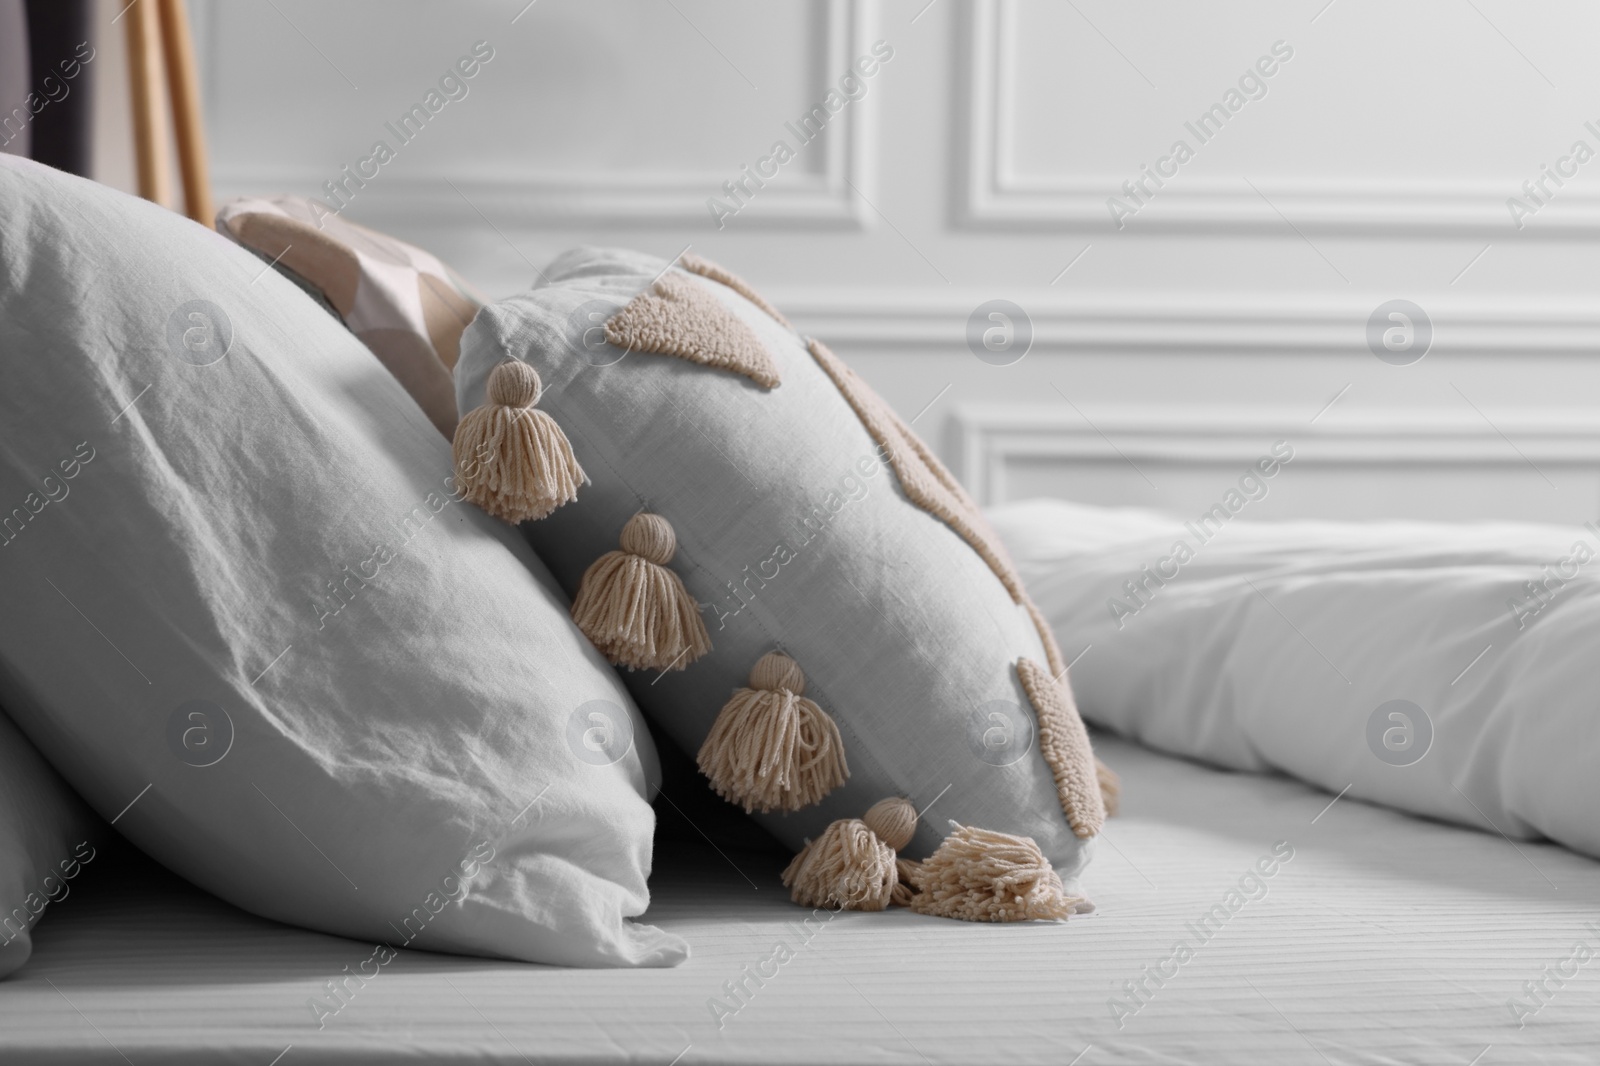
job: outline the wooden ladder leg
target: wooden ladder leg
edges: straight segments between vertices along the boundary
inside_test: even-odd
[[[169,91],[173,107],[178,159],[188,217],[208,227],[214,224],[214,210],[211,194],[195,52],[184,0],[159,0],[159,12]]]
[[[135,0],[125,13],[135,148],[139,196],[165,205],[171,201],[171,181],[166,152],[166,128],[161,102],[162,92],[159,77],[161,62],[156,0]]]

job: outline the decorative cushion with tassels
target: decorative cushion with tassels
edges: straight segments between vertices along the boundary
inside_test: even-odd
[[[924,444],[824,346],[800,335],[738,277],[690,254],[673,263],[634,252],[581,249],[558,258],[535,289],[484,309],[464,334],[455,380],[464,424],[514,427],[541,411],[562,436],[540,430],[548,450],[569,446],[585,482],[544,482],[531,460],[534,430],[486,430],[456,448],[463,480],[483,483],[485,505],[515,520],[571,596],[579,625],[623,673],[641,706],[702,766],[712,788],[749,811],[795,850],[886,796],[904,796],[926,813],[898,857],[908,863],[934,855],[951,820],[982,833],[1032,839],[1071,897],[1105,815],[1096,764],[1067,684],[1062,656],[976,508]],[[508,398],[525,371],[530,366],[543,386],[536,405]]]

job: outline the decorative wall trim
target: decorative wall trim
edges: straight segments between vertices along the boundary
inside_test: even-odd
[[[1253,178],[1261,194],[1244,181],[1186,175],[1161,192],[1149,209],[1125,221],[1124,232],[1263,232],[1294,237],[1287,218],[1301,231],[1352,234],[1415,234],[1533,239],[1593,236],[1600,231],[1600,193],[1565,188],[1547,215],[1517,231],[1505,204],[1516,190],[1494,182],[1422,180],[1414,182]],[[973,0],[968,8],[967,47],[958,51],[968,107],[958,139],[965,164],[956,205],[956,222],[966,228],[1035,230],[1043,228],[1113,234],[1119,232],[1106,203],[1146,160],[1129,159],[1125,174],[1019,175],[1013,168],[1016,0]]]
[[[763,292],[802,330],[841,350],[944,347],[965,352],[966,319],[979,304],[999,294],[1015,301],[1028,313],[1034,332],[1032,352],[1144,352],[1160,354],[1278,354],[1359,353],[1371,359],[1365,346],[1365,324],[1373,309],[1389,297],[1375,294],[1363,300],[1319,301],[1288,294],[1241,301],[1236,293],[1213,300],[1171,295],[1133,297],[1126,293],[1081,292],[1065,299],[1060,292],[1012,290],[1003,293],[947,289],[782,287],[762,285]],[[1436,303],[1418,296],[1433,321],[1434,339],[1427,358],[1448,355],[1593,358],[1600,353],[1600,303],[1454,300]]]
[[[483,225],[483,216],[503,226],[553,226],[704,227],[713,224],[705,204],[732,175],[732,171],[571,174],[530,170],[490,175],[475,174],[465,165],[460,172],[417,176],[390,174],[361,192],[359,216],[380,226],[394,220],[417,226]],[[733,225],[749,230],[803,227],[862,229],[869,212],[862,197],[871,197],[875,179],[871,141],[879,92],[871,91],[830,120],[827,135],[805,151],[822,151],[822,172],[790,177],[769,185]],[[872,43],[874,5],[872,0],[826,0],[823,55],[810,64],[822,80],[807,93],[811,102],[818,105],[834,82]],[[274,170],[238,169],[219,158],[212,177],[220,199],[269,189],[310,192],[334,175],[299,167]],[[203,0],[199,27],[212,40],[225,30],[226,8]],[[774,115],[772,139],[793,139],[782,130],[787,115]],[[770,141],[750,144],[752,159],[770,147]]]
[[[1007,405],[959,405],[951,414],[956,474],[979,503],[985,506],[1007,501],[1007,470],[1017,462],[1053,461],[1063,465],[1120,463],[1247,468],[1276,439],[1286,439],[1296,447],[1295,466],[1370,466],[1390,471],[1398,464],[1479,469],[1503,467],[1553,469],[1576,466],[1600,468],[1600,409],[1556,414],[1548,410],[1496,411],[1492,425],[1472,409],[1397,408],[1386,412],[1346,412],[1310,423],[1302,408],[1256,406],[1224,409],[1165,406],[1097,408],[1085,416],[1066,406]]]

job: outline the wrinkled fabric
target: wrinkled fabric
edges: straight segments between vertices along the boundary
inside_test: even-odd
[[[570,965],[667,965],[686,956],[680,939],[628,919],[645,911],[653,819],[646,793],[658,767],[644,724],[614,674],[569,621],[562,593],[520,539],[452,495],[450,446],[361,344],[284,279],[217,234],[146,202],[22,161],[0,163],[0,578],[8,608],[0,614],[0,701],[62,774],[126,837],[173,870],[243,908],[284,922],[373,942]]]
[[[4,713],[0,711],[0,978],[18,971],[31,956],[34,926],[49,916],[53,906],[70,898],[76,877],[96,858],[104,827]]]
[[[1197,539],[1182,519],[1145,511],[1094,508],[1050,499],[994,507],[989,514],[1069,657],[1081,655],[1071,675],[1084,718],[1157,748],[1233,769],[1283,771],[1331,792],[1522,839],[1545,837],[1600,858],[1600,739],[1594,693],[1600,689],[1600,533],[1592,528],[1503,523],[1228,522],[1179,566],[1172,547]]]

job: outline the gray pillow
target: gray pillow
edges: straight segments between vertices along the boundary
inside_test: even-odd
[[[403,946],[575,965],[665,965],[686,956],[680,939],[629,919],[646,909],[653,816],[647,797],[659,768],[646,729],[612,671],[567,618],[565,598],[519,538],[455,496],[449,448],[407,394],[347,331],[244,249],[170,212],[87,181],[0,157],[0,427],[0,572],[9,608],[0,614],[0,703],[96,810],[155,859],[239,906],[274,919],[366,940],[350,968],[369,979]],[[310,1009],[322,1020],[343,1002],[333,997]]]
[[[0,710],[0,978],[20,969],[32,952],[32,930],[52,906],[69,898],[74,880],[95,857],[104,826],[45,761],[4,712]]]
[[[580,599],[576,613],[615,662],[644,668],[625,675],[640,704],[689,753],[699,752],[724,708],[741,715],[766,691],[811,734],[801,748],[812,753],[829,748],[828,724],[796,711],[802,695],[836,724],[850,776],[795,764],[793,792],[778,803],[769,777],[717,783],[796,851],[835,820],[856,818],[885,796],[903,795],[926,812],[904,854],[926,856],[950,833],[949,821],[1033,838],[1073,892],[1105,813],[1088,740],[1071,699],[1060,654],[971,503],[921,444],[831,353],[801,337],[736,277],[691,256],[676,266],[640,253],[582,248],[558,258],[534,290],[483,309],[465,335],[456,374],[460,411],[483,405],[489,376],[504,359],[524,360],[543,380],[537,407],[559,425],[589,480],[565,506],[552,494],[553,513],[521,528],[563,585]],[[593,585],[617,581],[619,536],[623,550],[676,572],[704,623],[710,651],[690,637],[622,648],[613,640],[632,607],[626,596],[598,609]],[[461,426],[475,443],[534,422],[512,412],[494,419],[468,414]],[[632,517],[641,510],[663,517],[677,540],[652,545]],[[804,682],[785,683],[791,664],[757,663],[773,650],[787,653]]]

